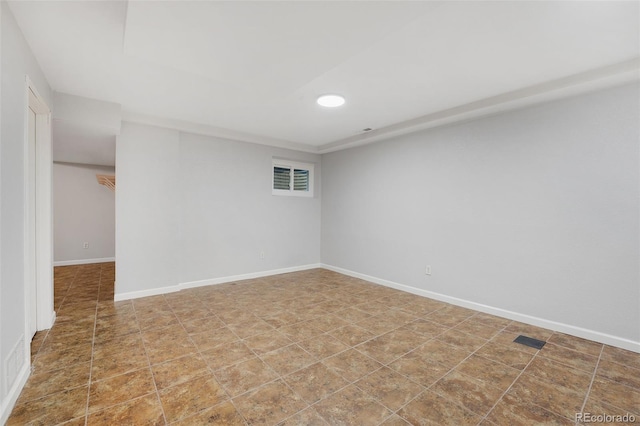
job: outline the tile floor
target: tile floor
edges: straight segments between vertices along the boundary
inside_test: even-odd
[[[50,332],[37,334],[33,342],[33,372],[7,424],[143,424],[400,425],[413,424],[492,425],[575,424],[577,411],[598,414],[634,414],[640,424],[640,355],[631,352],[397,291],[325,270],[306,271],[113,303],[114,264],[100,264],[55,268],[55,302],[58,318]],[[539,351],[511,342],[521,333],[549,342]]]

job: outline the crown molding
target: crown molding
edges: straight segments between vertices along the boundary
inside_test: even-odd
[[[122,116],[122,120],[128,122],[172,129],[184,132],[219,138],[239,142],[251,143],[311,153],[318,153],[317,147],[309,145],[286,140],[257,135],[203,124],[142,114],[129,111],[123,111]]]
[[[431,128],[479,118],[542,103],[629,83],[640,80],[640,56],[626,61],[530,86],[432,113],[322,145],[316,146],[242,132],[208,125],[147,115],[123,110],[122,117],[123,121],[168,128],[180,131],[242,142],[251,143],[317,154],[323,154],[364,145]]]
[[[626,61],[557,79],[534,85],[429,114],[329,143],[319,147],[318,152],[322,154],[359,146],[430,128],[478,118],[524,107],[629,83],[640,79],[640,57]]]

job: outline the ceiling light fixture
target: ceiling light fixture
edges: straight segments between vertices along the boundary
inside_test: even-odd
[[[345,102],[345,98],[339,95],[333,94],[321,95],[323,96],[318,97],[317,102],[320,105],[324,107],[330,107],[330,108],[342,106]]]

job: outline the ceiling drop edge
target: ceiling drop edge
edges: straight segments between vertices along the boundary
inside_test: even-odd
[[[474,119],[524,107],[629,83],[640,80],[640,56],[626,61],[538,84],[429,114],[325,144],[318,147],[301,143],[258,135],[202,124],[153,116],[127,111],[122,112],[122,121],[161,127],[240,142],[251,143],[310,153],[323,154],[359,146],[426,129]]]

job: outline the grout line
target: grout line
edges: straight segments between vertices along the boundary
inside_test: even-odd
[[[505,391],[503,392],[493,405],[480,420],[479,424],[486,420],[488,416],[495,408],[506,394],[510,391],[513,386],[524,373],[529,366],[537,356],[541,350],[535,352],[532,357],[524,368],[520,372]]]
[[[73,285],[74,285],[79,273],[82,268],[80,267],[75,270],[75,274],[73,276],[71,280],[71,282],[67,287],[58,307],[58,310],[60,310],[66,300],[71,289]],[[55,294],[55,289],[54,291],[54,296]],[[54,279],[55,281],[55,276]],[[55,282],[54,285],[55,287]],[[55,305],[54,308],[55,310]]]
[[[599,356],[594,369],[589,386],[585,395],[585,397],[582,405],[579,412],[584,414],[584,410],[588,400],[593,384],[595,380],[598,368],[604,349],[604,345],[602,345]],[[578,424],[578,420],[575,420],[575,423]]]
[[[92,380],[92,370],[94,357],[95,335],[97,324],[98,301],[96,300],[96,305],[95,309],[94,318],[93,331],[91,341],[91,357],[89,367],[89,374],[87,394],[87,400],[85,408],[85,426],[87,426],[88,422],[90,395]],[[96,299],[98,299],[99,297],[100,289],[102,278],[102,265],[100,268],[100,273],[98,281],[98,285]]]
[[[408,377],[394,370],[389,367],[390,364],[412,352],[423,345],[452,328],[452,327],[434,336],[410,351],[397,357],[386,363],[381,362],[357,349],[357,346],[360,346],[368,342],[413,323],[424,319],[424,317],[417,316],[412,313],[412,316],[416,317],[413,321],[403,324],[396,328],[378,335],[375,335],[371,338],[356,345],[349,346],[344,350],[326,357],[319,361],[321,364],[323,360],[337,356],[340,354],[352,349],[358,353],[372,360],[381,365],[380,367],[360,377],[353,381],[349,380],[329,367],[326,367],[335,374],[343,379],[347,384],[321,399],[309,405],[302,410],[295,413],[287,419],[292,417],[308,408],[310,408],[316,405],[337,393],[352,385],[362,392],[378,404],[390,411],[391,414],[383,419],[381,423],[382,423],[399,411],[402,407],[397,410],[394,410],[386,405],[381,401],[358,386],[356,382],[384,368],[388,368],[400,375],[407,380],[420,386],[425,389],[416,395],[416,397],[424,392],[428,388],[423,385],[414,381]],[[340,327],[328,331],[323,334],[328,335],[346,345],[349,344],[330,334],[330,332],[342,327]],[[444,308],[444,306],[429,313],[430,314]],[[349,321],[350,325],[358,325],[355,322]],[[400,310],[402,306],[406,306],[406,305],[399,306],[401,307],[391,308]],[[327,421],[323,416],[318,413],[325,421]],[[415,397],[411,399],[412,401]]]
[[[171,311],[176,318],[188,337],[189,341],[193,344],[196,349],[197,353],[205,364],[210,373],[228,397],[228,401],[234,408],[241,417],[245,424],[249,422],[244,418],[244,416],[236,406],[232,399],[232,397],[220,382],[214,371],[205,360],[201,350],[191,337],[179,316],[175,312],[173,308],[169,302],[165,300],[169,306]],[[220,318],[207,306],[203,302],[203,306],[212,313],[214,317],[223,323],[227,329],[239,338],[239,336],[232,330],[228,326],[226,322]],[[198,412],[183,418],[179,420],[187,419],[196,416],[201,410]],[[219,402],[213,406],[218,405],[223,402]],[[155,385],[155,377],[153,377],[154,383]],[[204,409],[212,408],[210,406]]]
[[[510,321],[501,328],[489,339],[483,344],[479,347],[473,351],[466,357],[452,368],[441,376],[436,380],[428,386],[420,385],[426,388],[421,392],[417,394],[417,395],[395,411],[396,414],[401,410],[408,405],[422,394],[427,391],[432,391],[431,388],[443,378],[452,372],[468,359],[475,354],[483,347],[492,342],[494,337],[505,331],[507,327],[512,323]],[[463,408],[471,413],[476,414],[472,411],[461,405],[457,402],[451,400],[451,399],[436,392],[433,392],[438,395],[453,403],[459,407]],[[437,337],[455,328],[459,323],[436,335],[428,341],[437,340]],[[411,378],[403,374],[398,372],[400,374],[407,379],[415,383]],[[437,341],[448,345],[454,347],[456,347],[440,340]],[[477,314],[475,314],[464,320],[466,321],[471,318]],[[498,401],[502,398],[500,397]],[[416,350],[417,348],[413,349]]]
[[[155,377],[153,375],[153,371],[150,360],[149,354],[145,344],[144,339],[138,318],[137,311],[135,305],[135,301],[133,304],[133,310],[136,321],[139,329],[138,333],[140,336],[145,353],[145,356],[147,360],[147,367],[151,376],[156,396],[165,424],[165,425],[169,425],[165,414],[164,408],[162,404],[157,386],[155,381]]]

